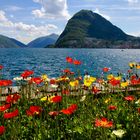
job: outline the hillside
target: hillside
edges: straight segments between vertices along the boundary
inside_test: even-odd
[[[23,48],[26,47],[28,46],[23,43],[15,39],[11,38],[10,38],[15,44]]]
[[[51,35],[43,37],[38,38],[34,40],[27,44],[28,47],[35,48],[43,48],[49,45],[51,45],[55,44],[56,40],[58,39],[58,35],[55,34],[51,34]]]
[[[140,46],[140,39],[126,34],[121,29],[114,25],[109,21],[100,15],[89,10],[81,10],[72,17],[68,22],[64,30],[60,36],[59,37],[55,45],[55,47],[62,48],[64,47],[69,48],[124,48],[130,48],[134,46],[136,47],[134,48],[139,48]]]
[[[0,48],[15,48],[26,47],[26,45],[20,42],[15,39],[11,38],[1,35],[0,36]]]

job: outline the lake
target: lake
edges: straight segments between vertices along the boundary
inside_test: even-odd
[[[128,64],[131,60],[132,61],[140,62],[140,50],[136,49],[128,49],[124,50],[116,49],[46,49],[25,48],[21,49],[0,49],[0,64],[4,66],[4,68],[2,72],[3,74],[3,78],[8,79],[12,79],[17,76],[21,76],[19,75],[25,70],[34,70],[35,74],[35,76],[39,76],[43,73],[47,74],[50,77],[57,77],[61,75],[63,70],[63,69],[68,68],[72,71],[77,72],[79,69],[81,73],[83,76],[86,71],[90,74],[94,76],[100,76],[102,72],[102,68],[104,67],[108,67],[112,68],[110,72],[115,73],[119,72],[126,73],[129,68]],[[66,63],[65,59],[68,55],[69,56],[75,59],[82,61],[82,65],[78,66],[76,66]]]

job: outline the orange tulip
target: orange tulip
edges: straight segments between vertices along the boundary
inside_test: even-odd
[[[73,60],[73,64],[78,65],[82,64],[81,63],[81,61],[77,60]]]
[[[103,72],[107,72],[111,69],[110,68],[104,67],[103,70]]]
[[[112,121],[108,121],[106,118],[102,118],[100,119],[96,119],[95,122],[95,126],[98,127],[105,127],[106,128],[113,127],[113,122]]]

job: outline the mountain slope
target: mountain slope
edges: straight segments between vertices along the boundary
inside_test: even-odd
[[[51,34],[51,35],[43,37],[38,38],[34,40],[27,44],[29,46],[27,47],[36,48],[43,48],[49,45],[54,44],[55,44],[56,40],[58,39],[58,35],[54,34]]]
[[[89,10],[81,10],[81,11],[75,14],[68,22],[64,30],[60,36],[59,37],[55,45],[55,47],[60,47],[58,48],[65,47],[74,47],[78,48],[85,47],[107,47],[111,45],[127,44],[127,41],[132,39],[136,39],[134,37],[130,36],[125,33],[119,28],[115,26],[110,22],[103,17],[98,14],[93,12]]]
[[[0,36],[0,48],[15,48],[26,47],[26,45],[24,45],[24,44],[20,42],[15,39],[11,38],[1,35]]]
[[[9,39],[11,40],[17,45],[23,48],[27,47],[28,46],[23,43],[15,39],[11,38]]]

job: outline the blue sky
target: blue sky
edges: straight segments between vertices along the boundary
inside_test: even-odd
[[[132,35],[139,36],[140,36],[140,0],[0,0],[0,34],[6,35],[6,36],[15,38],[25,43],[27,43],[36,38],[41,36],[45,36],[54,33],[60,34],[64,29],[67,22],[75,13],[82,9],[88,9],[100,14],[106,18],[110,21],[115,25],[119,27],[125,32]]]

